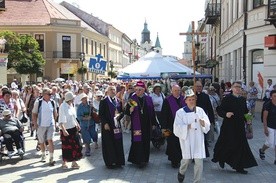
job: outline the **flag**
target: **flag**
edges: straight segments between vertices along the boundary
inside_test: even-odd
[[[262,76],[260,72],[259,71],[257,75],[259,84],[262,89],[264,88],[264,84],[263,81],[264,81]]]

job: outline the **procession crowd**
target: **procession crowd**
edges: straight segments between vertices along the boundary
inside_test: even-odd
[[[227,162],[237,173],[248,174],[246,169],[258,165],[252,153],[247,140],[251,123],[255,113],[255,106],[258,99],[258,91],[252,80],[247,88],[242,82],[237,81],[233,82],[219,83],[217,78],[212,82],[197,81],[191,86],[181,80],[170,83],[160,80],[117,82],[78,82],[70,80],[63,82],[43,82],[31,85],[27,85],[20,89],[14,79],[10,87],[1,86],[0,109],[0,131],[7,148],[7,156],[23,155],[25,150],[21,142],[24,128],[34,137],[38,140],[36,149],[41,152],[41,161],[46,163],[46,150],[49,150],[49,166],[55,166],[54,153],[55,148],[53,140],[55,132],[59,132],[62,152],[62,169],[68,169],[68,162],[71,162],[71,168],[76,169],[81,168],[77,162],[84,156],[91,156],[91,143],[96,150],[101,146],[105,166],[110,169],[119,168],[126,164],[123,143],[123,133],[131,133],[131,145],[127,161],[141,168],[146,167],[150,158],[150,144],[153,139],[153,133],[160,132],[162,138],[166,139],[166,155],[173,168],[178,168],[177,180],[182,183],[185,178],[185,173],[190,163],[194,161],[194,182],[201,182],[203,170],[203,159],[211,156],[214,163],[218,163],[222,169]],[[265,160],[265,150],[270,147],[275,149],[276,110],[276,87],[272,85],[270,78],[265,93],[262,119],[264,126],[265,142],[259,151],[260,159]],[[209,150],[209,144],[215,142],[215,146],[211,154]],[[101,145],[98,144],[98,136],[101,132]],[[14,150],[13,143],[14,142],[17,150]],[[219,135],[215,140],[215,133]]]

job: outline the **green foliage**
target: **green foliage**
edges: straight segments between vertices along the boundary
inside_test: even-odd
[[[112,78],[116,78],[117,76],[115,72],[111,71],[108,72],[108,76],[110,76]]]
[[[14,32],[8,31],[2,31],[4,32],[0,32],[0,37],[3,36],[7,41],[6,46],[6,50],[8,53],[8,69],[11,68],[15,68],[16,71],[20,74],[37,74],[41,73],[41,68],[45,63],[45,61],[40,51],[39,50],[39,45],[36,40],[32,36],[28,35],[19,35],[17,36]]]
[[[78,74],[83,74],[87,73],[88,70],[87,67],[81,67],[77,70]]]

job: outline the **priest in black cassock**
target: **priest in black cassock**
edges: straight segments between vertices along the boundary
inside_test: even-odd
[[[234,82],[232,85],[232,93],[224,97],[221,104],[217,109],[218,115],[224,118],[221,128],[221,131],[215,146],[214,151],[213,162],[219,162],[220,167],[223,168],[225,163],[229,164],[238,173],[245,174],[249,173],[244,168],[249,168],[258,165],[251,151],[250,147],[246,138],[245,129],[245,119],[244,115],[249,112],[248,111],[245,98],[240,96],[241,90],[241,82]]]
[[[184,98],[181,94],[181,90],[179,86],[175,84],[172,88],[172,95],[168,96],[164,101],[162,106],[161,113],[162,117],[160,122],[162,130],[162,131],[167,130],[171,132],[169,136],[167,138],[167,144],[166,153],[168,156],[168,160],[171,161],[171,166],[174,168],[178,168],[180,164],[180,162],[182,158],[181,150],[179,140],[179,138],[174,135],[173,131],[173,127],[176,111],[186,105]]]
[[[154,129],[157,123],[155,116],[154,106],[151,97],[145,93],[145,85],[142,81],[138,81],[135,86],[135,92],[130,96],[129,101],[126,107],[126,114],[131,116],[131,145],[129,154],[128,161],[139,166],[141,168],[147,165],[149,161],[150,149],[150,144],[152,129]]]
[[[123,165],[125,165],[125,161],[123,145],[122,130],[120,122],[120,119],[123,114],[122,113],[122,106],[118,99],[115,97],[116,93],[116,88],[113,86],[109,86],[107,89],[107,95],[104,99],[100,101],[99,110],[99,115],[101,122],[101,126],[102,132],[101,130],[102,140],[102,152],[104,161],[106,166],[111,169],[113,168],[120,167]]]

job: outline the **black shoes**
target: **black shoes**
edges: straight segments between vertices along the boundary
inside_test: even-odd
[[[259,155],[261,160],[265,160],[265,152],[262,151],[262,149],[259,149]]]
[[[249,172],[243,169],[237,169],[236,172],[242,174],[247,174]]]
[[[184,181],[185,175],[183,175],[178,172],[177,178],[180,183]]]
[[[225,163],[223,162],[219,162],[219,165],[223,170],[225,166]]]

